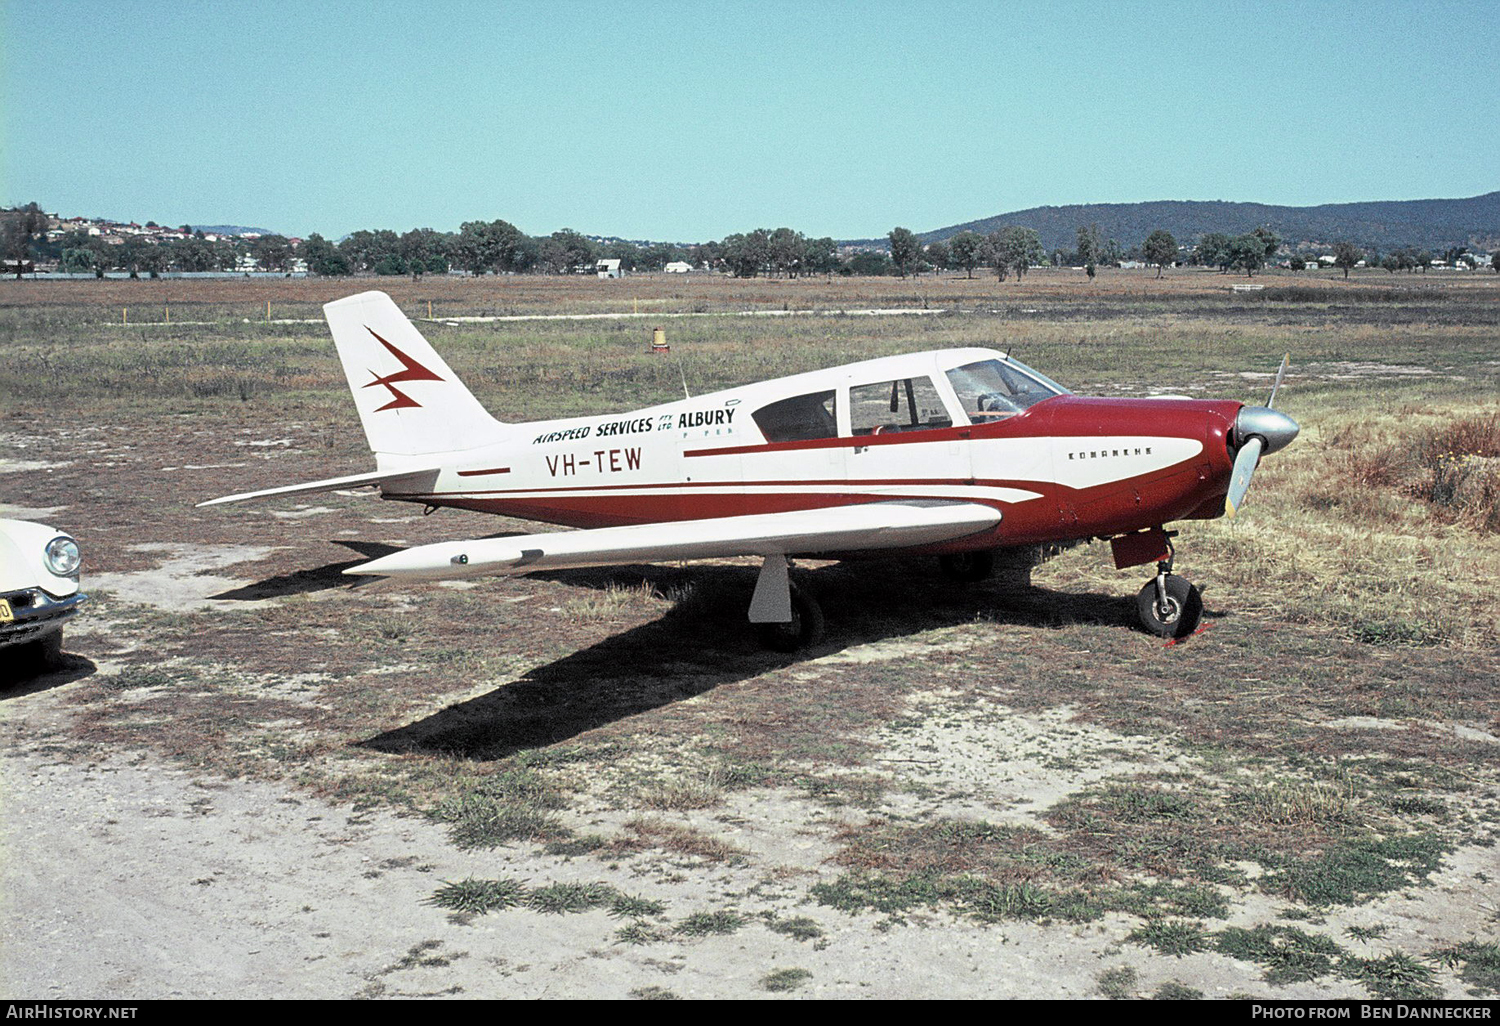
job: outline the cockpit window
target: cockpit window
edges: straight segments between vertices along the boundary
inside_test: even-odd
[[[753,419],[768,442],[785,442],[837,437],[837,428],[835,391],[828,390],[780,400],[761,408],[753,413]]]
[[[964,410],[976,424],[1016,414],[1043,400],[1068,391],[1044,376],[1014,361],[993,359],[966,365],[946,373]]]

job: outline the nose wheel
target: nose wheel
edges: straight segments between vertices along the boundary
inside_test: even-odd
[[[1172,573],[1170,558],[1157,564],[1158,574],[1142,588],[1137,597],[1137,610],[1142,625],[1150,632],[1160,637],[1181,638],[1195,631],[1201,621],[1202,603],[1200,591],[1185,579]]]

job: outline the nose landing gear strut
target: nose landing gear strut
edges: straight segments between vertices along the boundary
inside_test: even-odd
[[[1166,540],[1166,558],[1157,562],[1157,575],[1140,590],[1137,599],[1137,610],[1142,624],[1148,631],[1161,637],[1182,638],[1193,632],[1199,624],[1202,614],[1202,603],[1200,591],[1185,579],[1172,573],[1174,551],[1171,542]]]

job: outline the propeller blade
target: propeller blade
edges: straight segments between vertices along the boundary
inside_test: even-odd
[[[1276,375],[1270,395],[1265,405],[1268,408],[1272,408],[1274,404],[1274,400],[1282,382],[1289,365],[1289,353],[1286,353]]]
[[[1256,436],[1247,440],[1236,456],[1225,504],[1225,516],[1232,519],[1242,504],[1263,449],[1264,443],[1260,437]]]

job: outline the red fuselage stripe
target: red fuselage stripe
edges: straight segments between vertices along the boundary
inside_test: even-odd
[[[1043,487],[1060,487],[1049,482],[948,478],[856,479],[831,478],[821,479],[679,482],[563,487],[542,486],[530,488],[471,490],[439,493],[386,493],[391,498],[459,497],[515,495],[550,495],[560,493],[601,493],[625,490],[672,490],[733,489],[772,487],[848,488],[898,486],[952,487],[1000,487],[1034,491]],[[874,496],[882,499],[888,496]]]

